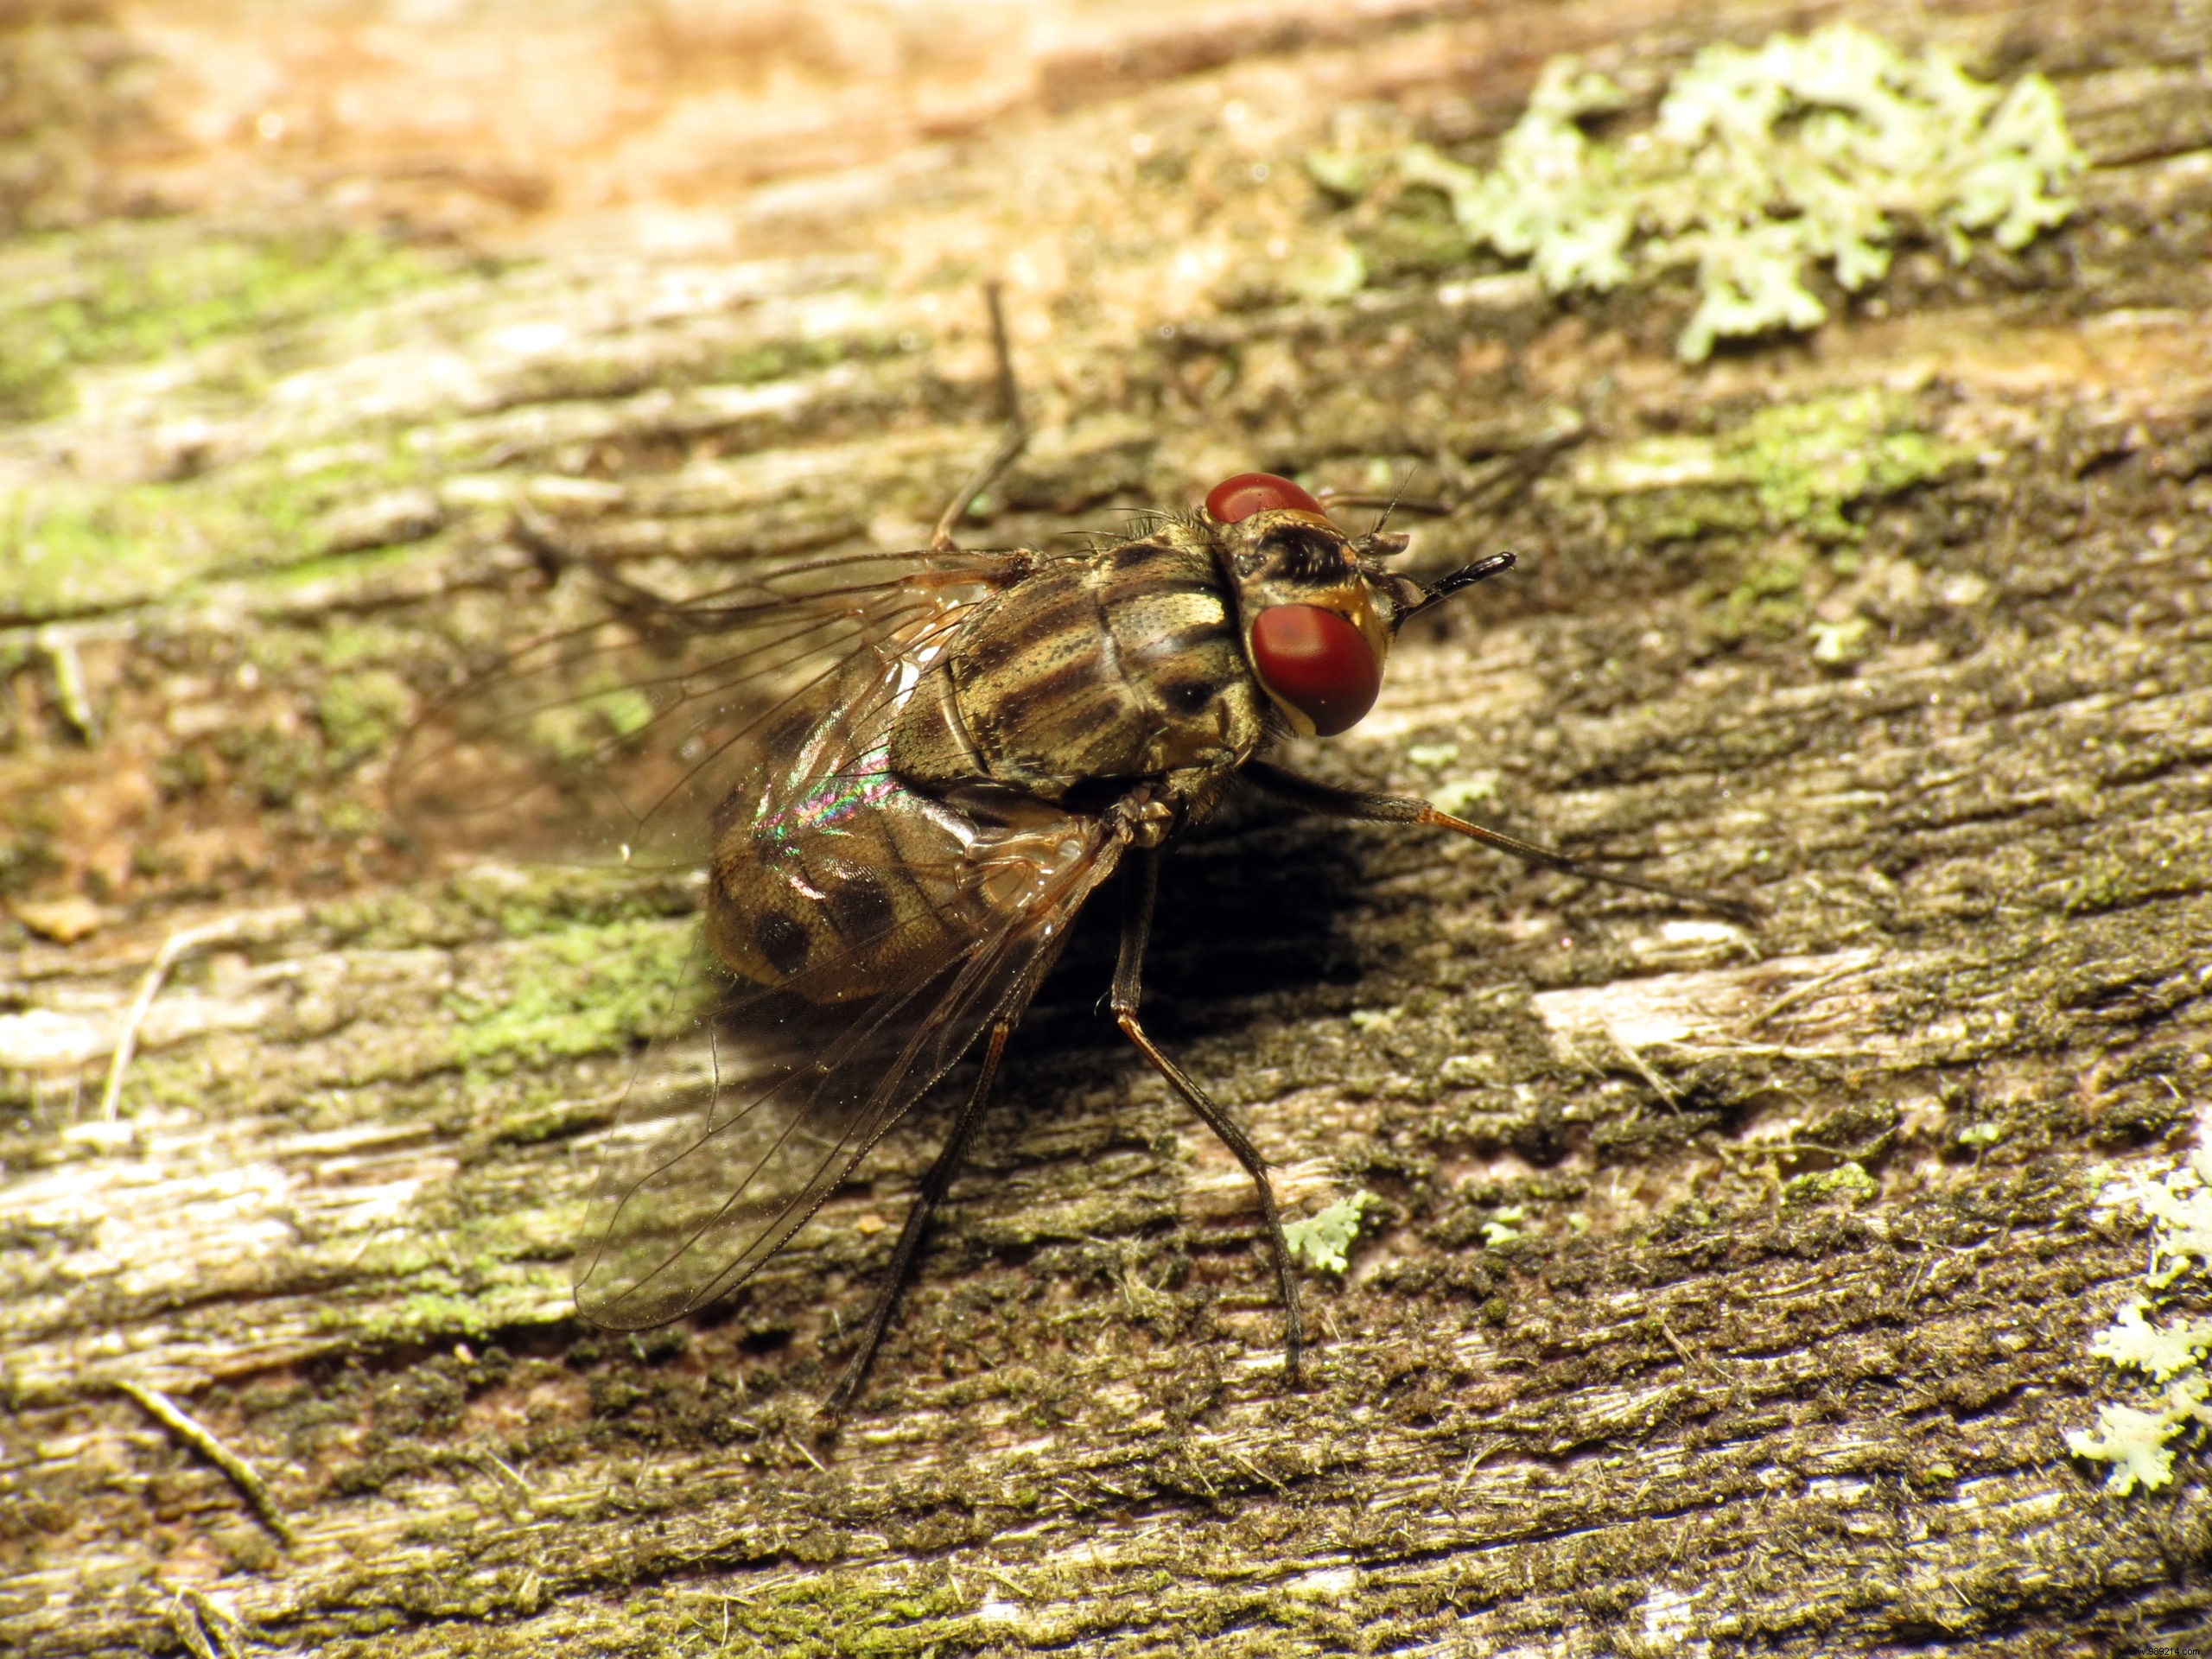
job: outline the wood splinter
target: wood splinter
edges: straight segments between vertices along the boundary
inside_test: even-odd
[[[226,1446],[214,1433],[165,1393],[150,1386],[120,1379],[112,1385],[223,1473],[270,1533],[289,1550],[295,1542],[293,1530],[259,1473],[244,1458]]]

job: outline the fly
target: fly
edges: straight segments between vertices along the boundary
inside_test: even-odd
[[[706,937],[724,992],[687,1039],[658,1045],[632,1086],[594,1198],[593,1243],[575,1270],[577,1307],[594,1325],[630,1331],[671,1322],[729,1292],[787,1243],[874,1144],[966,1054],[980,1052],[979,1071],[918,1192],[855,1351],[824,1409],[842,1411],[863,1378],[992,1090],[1005,1047],[1082,907],[1109,877],[1124,871],[1121,943],[1109,1003],[1120,1031],[1235,1156],[1253,1183],[1284,1311],[1286,1373],[1297,1379],[1304,1339],[1296,1285],[1266,1161],[1236,1121],[1148,1036],[1141,1016],[1141,973],[1164,850],[1240,783],[1326,817],[1444,828],[1541,864],[1736,912],[1743,907],[1579,862],[1411,798],[1348,790],[1298,775],[1267,758],[1285,739],[1340,734],[1370,711],[1403,624],[1515,563],[1502,551],[1427,583],[1387,568],[1408,537],[1377,528],[1349,537],[1297,483],[1255,473],[1219,483],[1196,511],[1151,519],[1141,534],[1076,553],[963,550],[952,534],[962,511],[1013,463],[1026,442],[996,289],[988,294],[1007,434],[944,512],[925,550],[770,564],[734,588],[675,604],[602,570],[615,620],[531,646],[420,728],[397,771],[401,810],[414,817],[459,814],[496,834],[557,820],[583,823],[629,862],[704,866]],[[550,767],[528,756],[550,728],[560,753]]]

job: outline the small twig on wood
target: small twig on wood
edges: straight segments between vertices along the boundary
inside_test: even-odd
[[[1664,1319],[1655,1317],[1654,1322],[1660,1334],[1686,1365],[1700,1369],[1725,1382],[1729,1380],[1726,1373],[1707,1356],[1689,1349],[1672,1330]]]
[[[53,674],[59,710],[78,738],[89,747],[99,736],[98,719],[92,706],[86,677],[74,633],[56,625],[49,624],[39,629],[35,637],[38,648],[47,658]]]
[[[1659,1096],[1670,1109],[1679,1109],[1680,1097],[1659,1076],[1634,1047],[1630,1045],[1613,1025],[1607,1021],[1604,1028],[1608,1037],[1637,1072]]]
[[[1224,1446],[1224,1451],[1227,1458],[1279,1493],[1288,1491],[1284,1483],[1268,1473],[1247,1455],[1232,1446]]]
[[[1504,1437],[1497,1437],[1479,1448],[1471,1449],[1460,1471],[1459,1476],[1447,1494],[1447,1497],[1456,1497],[1464,1488],[1475,1468],[1491,1455],[1510,1443]]]
[[[194,1659],[225,1659],[219,1653],[194,1606],[181,1592],[175,1592],[166,1611],[168,1624],[179,1640]]]
[[[145,974],[119,1028],[101,1101],[102,1122],[116,1122],[124,1078],[135,1052],[138,1033],[169,971],[184,955],[204,945],[233,940],[243,936],[262,936],[298,925],[307,914],[303,906],[295,905],[238,913],[178,930],[166,939]]]
[[[1790,990],[1769,1003],[1746,1020],[1742,1029],[1747,1033],[1755,1030],[1777,1015],[1808,1000],[1828,986],[1840,980],[1865,971],[1867,963],[1853,963],[1834,969]]]
[[[496,1452],[480,1447],[475,1454],[480,1466],[487,1466],[505,1478],[526,1503],[534,1497],[533,1490],[524,1477]]]
[[[186,1586],[177,1592],[196,1616],[196,1630],[203,1643],[210,1637],[224,1659],[245,1659],[235,1619],[196,1586]],[[185,1637],[188,1645],[194,1645],[189,1637]]]
[[[139,1405],[143,1410],[219,1469],[241,1495],[264,1526],[289,1549],[295,1541],[291,1528],[257,1471],[166,1394],[149,1386],[120,1379],[112,1385]]]

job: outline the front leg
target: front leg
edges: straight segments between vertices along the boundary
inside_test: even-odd
[[[1243,775],[1262,789],[1284,801],[1322,816],[1363,822],[1408,823],[1445,828],[1535,863],[1570,874],[1651,893],[1713,910],[1747,925],[1757,925],[1763,910],[1756,902],[1720,897],[1595,867],[1553,850],[1446,813],[1423,799],[1344,789],[1304,777],[1263,762],[1253,761],[1243,767]]]

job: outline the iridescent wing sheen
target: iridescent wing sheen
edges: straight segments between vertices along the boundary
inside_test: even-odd
[[[700,1307],[741,1282],[791,1238],[873,1144],[997,1020],[1016,1020],[1060,949],[1077,910],[1117,863],[1120,843],[1098,817],[1071,817],[1020,830],[987,831],[948,851],[945,868],[925,872],[936,893],[971,918],[963,945],[912,963],[897,982],[847,1002],[810,1001],[810,976],[833,985],[849,964],[826,959],[778,992],[722,980],[721,995],[682,1037],[658,1045],[635,1077],[607,1148],[591,1212],[595,1249],[576,1265],[577,1305],[592,1322],[615,1329],[648,1328]],[[884,938],[849,940],[853,960],[885,949]]]
[[[762,568],[740,585],[678,603],[654,601],[627,587],[613,587],[606,620],[532,643],[429,710],[405,739],[392,772],[391,796],[398,821],[431,843],[553,861],[626,862],[646,868],[697,867],[709,855],[716,813],[777,735],[779,709],[837,682],[859,705],[889,696],[978,603],[1010,581],[1027,556],[954,550],[792,561]],[[816,758],[828,770],[844,758],[824,751]]]

